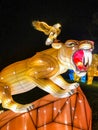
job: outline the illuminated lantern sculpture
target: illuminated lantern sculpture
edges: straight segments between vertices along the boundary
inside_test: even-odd
[[[65,98],[54,98],[53,96],[49,95],[45,96],[34,102],[33,103],[36,107],[32,110],[26,113],[21,114],[15,113],[11,111],[7,111],[1,114],[0,117],[0,130],[40,130],[73,130],[92,130],[92,112],[87,100],[86,100],[85,96],[79,87],[77,90],[76,94],[72,95],[71,97]]]
[[[10,109],[0,115],[0,130],[51,130],[79,130],[91,130],[92,116],[91,110],[85,96],[81,90],[78,83],[69,83],[63,78],[61,74],[65,73],[69,69],[73,69],[78,76],[84,76],[86,73],[88,68],[91,64],[92,60],[92,51],[94,47],[94,42],[87,40],[80,41],[76,40],[68,40],[64,43],[60,42],[56,39],[60,32],[61,25],[58,23],[52,26],[47,25],[45,22],[33,21],[33,25],[36,29],[41,31],[45,33],[48,37],[45,43],[47,45],[51,45],[52,48],[36,53],[34,56],[25,60],[14,63],[3,69],[0,74],[0,102],[4,108]],[[50,95],[44,97],[32,103],[28,104],[19,104],[18,102],[14,101],[12,95],[26,92],[36,87],[36,86],[45,91],[49,93]]]
[[[45,33],[48,37],[45,43],[46,45],[50,45],[53,46],[49,49],[44,50],[40,52],[38,52],[33,56],[24,60],[16,62],[4,68],[0,73],[0,103],[2,104],[3,108],[9,109],[17,113],[21,113],[26,112],[35,108],[35,106],[31,104],[32,103],[23,105],[18,103],[19,102],[14,101],[12,95],[23,93],[28,91],[36,87],[36,86],[52,95],[53,96],[59,98],[63,98],[68,97],[76,93],[76,88],[80,87],[79,86],[79,83],[69,83],[63,78],[61,74],[65,73],[67,70],[72,69],[80,77],[85,75],[88,69],[92,62],[92,53],[94,46],[94,42],[89,40],[84,40],[80,41],[76,40],[68,40],[64,43],[60,42],[56,39],[59,34],[61,30],[60,29],[61,25],[58,23],[52,26],[50,26],[44,22],[34,21],[33,20],[33,25],[36,29]]]

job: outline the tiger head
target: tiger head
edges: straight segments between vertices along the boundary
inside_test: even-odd
[[[56,43],[58,44],[54,43],[53,42],[52,47],[56,49],[59,49],[58,56],[59,60],[64,64],[66,65],[68,69],[73,69],[78,76],[80,76],[80,77],[85,75],[88,69],[92,62],[92,52],[94,48],[94,42],[89,40],[78,41],[76,40],[67,40],[64,44],[60,43]]]

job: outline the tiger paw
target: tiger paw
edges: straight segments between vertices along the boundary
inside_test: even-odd
[[[10,108],[13,112],[18,113],[22,113],[31,111],[34,107],[34,105],[32,104],[26,104],[24,105],[18,104],[16,107],[14,106]]]
[[[79,83],[72,83],[71,85],[70,83],[69,89],[72,90],[77,88],[78,86],[79,88]]]

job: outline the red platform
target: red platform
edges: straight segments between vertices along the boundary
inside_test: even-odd
[[[77,93],[72,96],[68,98],[59,99],[54,97],[50,95],[48,95],[32,103],[35,104],[35,109],[29,112],[21,114],[17,114],[11,111],[7,111],[1,114],[0,117],[0,130],[92,130],[92,112],[90,107],[85,96],[80,88],[80,86],[77,90]]]

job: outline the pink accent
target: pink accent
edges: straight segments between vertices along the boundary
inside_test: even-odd
[[[75,52],[73,56],[73,61],[75,64],[78,70],[83,71],[87,71],[87,67],[86,66],[85,67],[83,63],[84,55],[84,51],[82,50],[78,50],[80,51]]]

